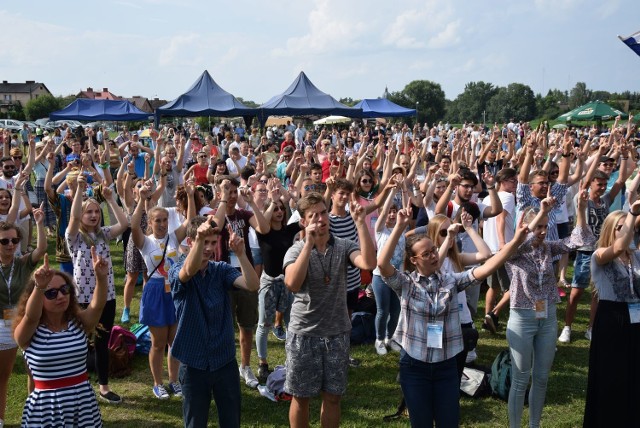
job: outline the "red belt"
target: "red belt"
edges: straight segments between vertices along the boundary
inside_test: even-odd
[[[50,380],[34,380],[35,388],[47,390],[48,389],[56,389],[66,387],[74,386],[84,382],[88,380],[88,376],[87,371],[83,373],[75,376],[58,379]]]

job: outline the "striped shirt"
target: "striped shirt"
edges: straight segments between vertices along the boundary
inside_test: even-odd
[[[329,215],[330,221],[330,233],[337,237],[350,240],[354,242],[359,246],[358,232],[354,221],[348,212],[346,216],[342,217],[332,214]],[[361,284],[360,269],[354,266],[349,264],[347,268],[347,292],[354,290],[359,288]]]
[[[425,362],[432,363],[441,362],[454,357],[463,350],[463,342],[460,321],[460,310],[458,302],[458,292],[472,285],[480,285],[472,274],[473,268],[460,273],[447,272],[434,274],[427,278],[415,272],[407,273],[396,270],[391,277],[382,277],[384,282],[397,293],[400,299],[401,311],[394,338],[412,358]],[[443,322],[442,348],[427,347],[428,333],[427,324],[434,322]]]
[[[554,183],[551,188],[551,196],[556,199],[556,203],[548,215],[548,228],[546,238],[547,241],[555,241],[559,239],[556,220],[557,208],[561,202],[564,202],[567,191],[567,184]],[[530,185],[518,182],[516,191],[517,207],[517,214],[516,219],[519,219],[520,215],[526,208],[531,207],[539,209],[540,207],[541,199],[536,197],[531,194]]]

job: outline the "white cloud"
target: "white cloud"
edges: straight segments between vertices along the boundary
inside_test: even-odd
[[[173,64],[188,65],[183,62],[186,61],[191,64],[193,64],[193,51],[191,47],[197,44],[199,38],[201,37],[194,33],[175,35],[169,39],[167,46],[161,49],[157,60],[159,65],[166,66]]]

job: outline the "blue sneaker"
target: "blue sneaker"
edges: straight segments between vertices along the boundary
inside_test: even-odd
[[[275,327],[272,330],[273,335],[279,340],[281,341],[285,341],[287,336],[287,334],[286,330],[283,326],[279,325]]]
[[[123,311],[121,318],[121,323],[129,323],[130,321],[130,309],[128,308],[124,308]]]
[[[169,388],[169,392],[175,396],[178,397],[182,397],[182,391],[180,383],[176,381],[177,382],[170,382],[168,386]]]
[[[169,395],[164,386],[162,385],[155,385],[153,388],[153,393],[155,397],[161,400],[165,400],[169,399]]]

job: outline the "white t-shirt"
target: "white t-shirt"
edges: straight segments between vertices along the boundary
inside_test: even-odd
[[[500,191],[498,194],[502,204],[504,212],[506,212],[504,232],[505,240],[505,244],[509,242],[513,239],[515,232],[515,225],[516,205],[515,197],[512,193]],[[485,219],[483,234],[483,238],[493,253],[496,253],[499,249],[499,244],[497,232],[496,217]],[[490,206],[490,198],[488,195],[482,202],[488,206]]]
[[[169,233],[169,239],[166,237],[159,239],[155,238],[153,235],[144,237],[144,244],[140,251],[147,268],[147,272],[155,271],[151,277],[154,278],[162,278],[167,279],[169,269],[178,259],[179,255],[178,248],[179,247],[175,233]],[[166,242],[167,247],[164,260],[162,256]]]

